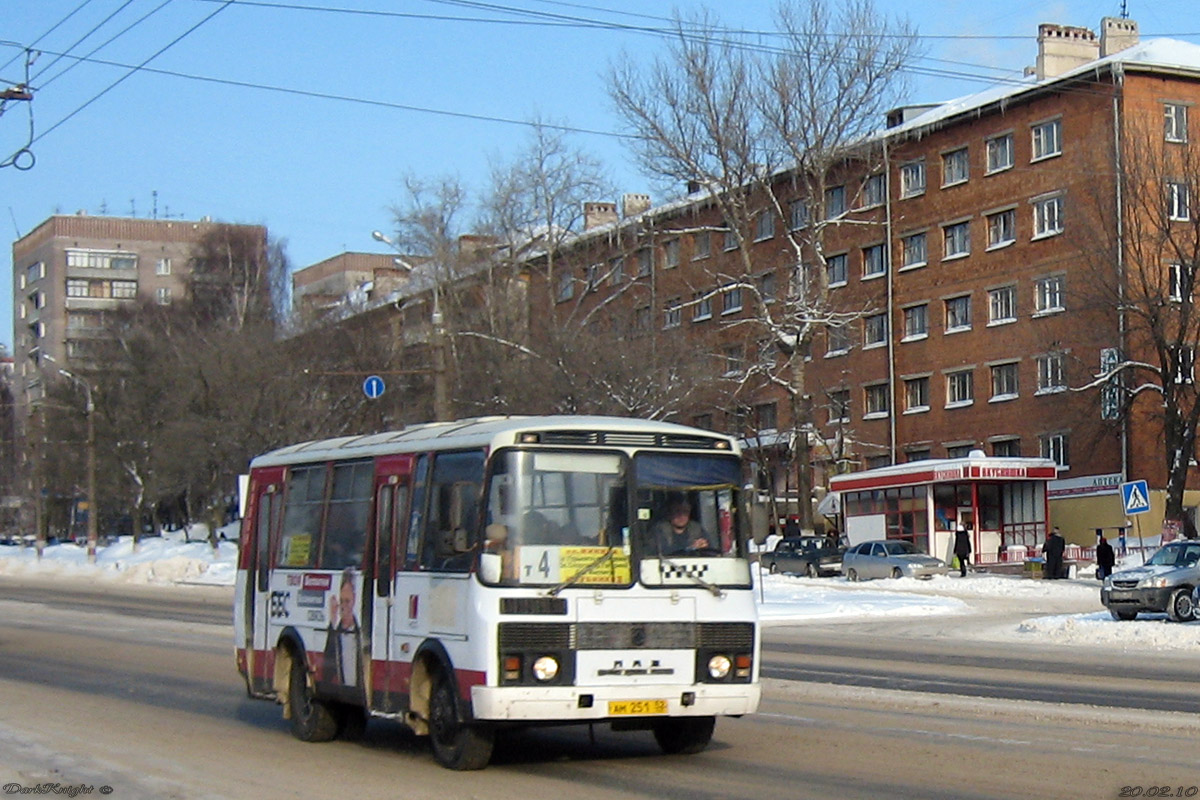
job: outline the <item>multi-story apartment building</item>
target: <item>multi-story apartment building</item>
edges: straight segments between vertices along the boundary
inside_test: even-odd
[[[1095,528],[1126,524],[1116,487],[1123,480],[1146,477],[1155,491],[1153,518],[1162,519],[1166,469],[1161,391],[1138,394],[1132,385],[1091,386],[1104,363],[1181,361],[1193,344],[1160,357],[1152,327],[1134,307],[1155,305],[1154,286],[1176,303],[1190,290],[1198,248],[1185,252],[1200,159],[1189,157],[1189,109],[1200,100],[1200,47],[1167,40],[1139,42],[1135,22],[1106,18],[1099,38],[1088,29],[1042,25],[1037,66],[1026,79],[942,105],[897,109],[872,143],[880,157],[848,160],[822,179],[825,198],[803,198],[786,174],[776,183],[777,213],[763,212],[742,235],[752,271],[711,198],[700,191],[664,207],[617,215],[614,203],[589,208],[593,222],[550,270],[532,270],[541,287],[530,295],[551,298],[563,318],[586,305],[613,321],[606,335],[685,339],[709,361],[712,377],[729,379],[686,421],[728,429],[765,448],[793,425],[785,392],[744,367],[772,358],[770,340],[754,322],[757,304],[787,303],[789,284],[814,278],[786,234],[818,210],[830,220],[821,245],[830,306],[843,315],[817,337],[808,355],[806,378],[817,486],[832,472],[982,451],[993,456],[1042,456],[1059,464],[1059,479],[1050,486],[1063,530],[1083,543]],[[1191,387],[1191,363],[1161,380]],[[1177,322],[1168,340],[1197,336]],[[1184,500],[1194,515],[1200,492],[1187,492]]]

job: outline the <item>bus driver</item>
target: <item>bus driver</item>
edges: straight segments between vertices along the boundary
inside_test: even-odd
[[[658,521],[651,529],[651,535],[658,555],[678,555],[711,548],[707,535],[699,523],[691,519],[691,507],[685,498],[674,498],[668,505],[667,517]]]

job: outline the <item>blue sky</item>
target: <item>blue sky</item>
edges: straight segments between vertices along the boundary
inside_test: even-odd
[[[32,169],[0,168],[0,225],[8,245],[55,212],[196,218],[266,224],[272,235],[286,241],[291,263],[300,268],[348,250],[385,251],[369,237],[373,229],[391,230],[389,207],[400,200],[403,176],[456,174],[475,188],[485,183],[490,161],[505,159],[519,150],[529,132],[521,125],[461,116],[525,120],[537,117],[600,133],[620,130],[605,93],[604,72],[623,52],[647,57],[663,46],[661,38],[634,29],[662,26],[673,5],[642,0],[234,0],[0,0],[0,89],[24,80],[23,45],[42,50],[32,67],[33,103],[10,103],[0,121],[0,163],[26,144],[33,111]],[[1034,62],[1036,25],[1050,21],[1096,28],[1102,16],[1120,14],[1121,0],[1007,0],[1001,4],[961,0],[875,0],[887,13],[908,15],[928,41],[911,100],[942,100],[980,90]],[[1127,0],[1144,36],[1170,36],[1200,43],[1194,0]],[[605,162],[621,191],[647,191],[653,182],[638,174],[617,137],[580,133],[572,142]],[[709,3],[730,28],[766,29],[774,1]],[[0,342],[12,345],[11,247],[6,245],[0,289]],[[526,12],[555,16],[559,25],[537,20]],[[67,52],[92,59],[82,62],[54,55]],[[581,20],[600,21],[612,27],[581,25]],[[959,76],[931,76],[931,69]]]

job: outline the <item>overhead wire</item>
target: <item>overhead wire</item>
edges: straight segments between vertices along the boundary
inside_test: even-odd
[[[94,0],[84,0],[78,6],[41,34],[28,45],[20,45],[25,49],[32,49],[47,36],[59,27],[64,24],[74,15],[92,2]],[[15,56],[4,64],[0,64],[0,70],[7,68],[16,60],[17,56]]]
[[[97,31],[132,3],[135,0],[124,0],[124,2],[91,28],[74,42],[66,48],[65,53],[68,54],[89,38]],[[55,65],[63,56],[58,56],[48,64],[33,75],[33,80],[35,80]]]

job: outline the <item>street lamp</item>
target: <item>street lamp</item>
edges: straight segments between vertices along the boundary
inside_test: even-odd
[[[88,381],[57,365],[57,361],[48,354],[43,354],[44,359],[56,365],[57,372],[83,389],[85,396],[87,490],[88,513],[87,532],[87,555],[89,563],[95,563],[97,555],[98,535],[98,514],[96,484],[96,456],[94,415],[95,409],[91,385]]]
[[[431,316],[432,335],[431,340],[431,354],[434,385],[434,413],[435,421],[448,421],[452,419],[449,396],[446,366],[446,346],[444,321],[440,305],[440,281],[436,273],[431,273],[433,304]],[[405,255],[397,243],[380,231],[376,230],[371,233],[373,239],[390,247],[399,255]],[[396,263],[411,274],[415,271],[415,267],[402,258],[397,258]]]

